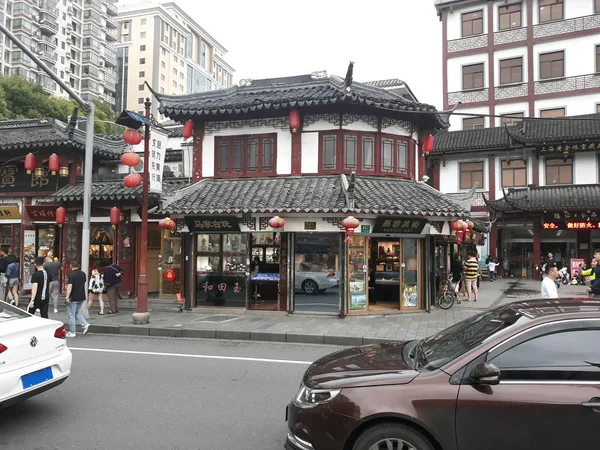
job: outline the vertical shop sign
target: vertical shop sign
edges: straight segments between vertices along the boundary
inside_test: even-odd
[[[36,255],[36,234],[35,230],[24,230],[23,247],[23,289],[26,290],[31,289],[31,276],[34,269],[34,262]]]
[[[162,179],[167,142],[168,136],[162,132],[152,128],[150,139],[149,154],[149,162],[150,192],[155,193],[162,193]]]

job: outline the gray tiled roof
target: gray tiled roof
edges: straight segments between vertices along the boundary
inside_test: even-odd
[[[276,111],[294,108],[322,106],[339,104],[360,106],[402,112],[429,112],[433,114],[418,114],[416,120],[427,123],[430,128],[442,128],[446,125],[436,113],[435,107],[409,100],[384,89],[355,82],[347,89],[343,78],[336,76],[303,75],[291,77],[257,80],[253,80],[248,84],[224,89],[177,96],[154,93],[160,103],[159,112],[172,119],[182,121],[191,118],[199,118],[219,116],[241,115],[264,111]]]
[[[380,80],[365,82],[364,84],[368,86],[371,86],[379,88],[388,88],[402,86],[406,85],[407,84],[403,81],[399,79],[387,79],[385,80]]]
[[[67,124],[51,118],[28,120],[13,120],[0,122],[0,150],[30,150],[47,148],[51,149],[59,147],[64,148],[74,148],[80,150],[85,150],[86,133],[75,129],[71,138],[68,133]],[[94,142],[94,154],[106,159],[118,159],[127,145],[122,141],[118,142],[95,135]]]
[[[464,151],[490,149],[507,149],[511,148],[511,139],[508,131],[516,131],[518,126],[512,126],[510,127],[501,127],[481,129],[452,131],[443,131],[436,134],[434,138],[434,146],[432,154],[443,154],[463,152]]]
[[[587,139],[600,139],[600,114],[590,114],[588,115],[570,116],[562,118],[545,119],[533,118],[525,118],[520,126],[511,128],[511,135],[516,141],[528,144],[560,143],[574,141],[583,141]]]
[[[250,213],[293,213],[298,212],[321,213],[333,213],[358,212],[366,214],[419,215],[434,216],[455,216],[465,214],[465,210],[453,201],[429,186],[415,181],[374,177],[357,177],[354,192],[354,207],[350,208],[340,175],[323,176],[280,177],[253,179],[205,179],[194,185],[177,193],[169,199],[164,208],[166,212],[173,214]]]
[[[487,199],[486,202],[491,209],[498,212],[546,211],[552,211],[586,209],[595,207],[600,205],[600,184],[591,184],[587,185],[548,186],[519,189],[510,190],[506,191],[506,196],[501,199],[492,201]]]
[[[92,187],[92,200],[100,202],[107,201],[141,201],[142,197],[142,184],[134,188],[128,188],[123,185],[123,180],[124,174],[120,178],[98,181],[94,179]],[[49,197],[48,201],[53,202],[81,202],[83,198],[83,184],[79,183],[74,186],[65,186]],[[189,185],[188,179],[164,179],[163,184],[163,196],[169,195]],[[158,198],[157,194],[151,194],[152,197]]]

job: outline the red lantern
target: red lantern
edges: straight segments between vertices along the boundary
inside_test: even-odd
[[[464,237],[467,242],[469,242],[471,237],[471,232],[467,230],[464,234]]]
[[[123,164],[130,167],[134,167],[138,165],[140,163],[141,159],[139,155],[137,153],[133,152],[126,152],[121,156],[121,160]]]
[[[65,223],[66,219],[66,210],[64,207],[60,207],[56,209],[55,216],[56,223],[61,227]]]
[[[186,139],[190,138],[193,134],[193,132],[194,124],[192,120],[187,120],[184,124],[182,132],[182,136],[185,140]]]
[[[29,175],[35,168],[35,155],[32,153],[28,153],[25,158],[25,163],[24,165],[27,172]]]
[[[345,234],[346,238],[344,242],[348,241],[350,236],[353,236],[355,232],[355,228],[357,228],[360,224],[359,220],[353,217],[354,216],[349,216],[343,220],[341,224],[346,230]]]
[[[432,152],[434,144],[434,138],[432,135],[428,135],[424,138],[423,145],[423,154],[428,155]]]
[[[110,222],[113,227],[113,228],[120,223],[121,212],[120,212],[119,208],[115,207],[111,208],[109,216],[110,216]]]
[[[176,276],[176,272],[172,269],[169,269],[164,272],[163,276],[166,281],[171,282],[175,280]]]
[[[268,221],[268,225],[272,228],[276,229],[281,228],[285,225],[285,220],[278,216],[275,216]]]
[[[142,177],[137,173],[131,173],[125,177],[124,180],[124,185],[129,188],[133,188],[138,186],[140,185],[142,181]]]
[[[171,219],[171,222],[169,228],[170,230],[174,230],[175,229],[177,225],[176,221]]]
[[[474,226],[475,226],[473,222],[469,220],[466,221],[468,229],[469,230],[473,230]]]
[[[456,230],[456,242],[459,244],[461,244],[464,236],[464,232],[462,230],[458,230],[457,232]]]
[[[141,143],[143,139],[143,138],[142,134],[137,131],[132,129],[129,129],[124,132],[123,137],[124,141],[129,144],[132,145],[136,145]]]
[[[173,229],[171,225],[175,225],[175,222],[170,218],[165,218],[159,221],[159,226],[164,229]]]
[[[463,230],[463,222],[462,220],[459,220],[452,222],[452,230],[454,231],[458,231]]]
[[[300,127],[300,115],[298,110],[294,109],[292,109],[289,114],[289,116],[290,128],[292,133],[296,133],[297,131]]]
[[[52,153],[49,157],[48,165],[49,163],[49,169],[52,173],[52,175],[56,175],[56,172],[59,170],[60,166],[60,161],[59,157],[56,153]]]

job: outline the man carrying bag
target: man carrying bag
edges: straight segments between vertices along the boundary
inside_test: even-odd
[[[113,314],[119,312],[118,305],[118,298],[121,282],[123,271],[117,264],[113,263],[104,270],[104,282],[106,289],[107,295],[109,300],[110,308],[107,314]]]

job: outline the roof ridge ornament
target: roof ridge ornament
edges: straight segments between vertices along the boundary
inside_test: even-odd
[[[254,80],[251,78],[247,78],[245,79],[241,79],[238,84],[239,87],[244,87],[251,86]]]
[[[347,73],[344,82],[344,87],[345,91],[349,93],[351,91],[351,87],[353,80],[353,72],[354,62],[350,61],[347,71]]]
[[[316,80],[317,79],[324,79],[328,78],[328,75],[326,70],[322,70],[320,71],[316,71],[311,73],[311,78]]]

